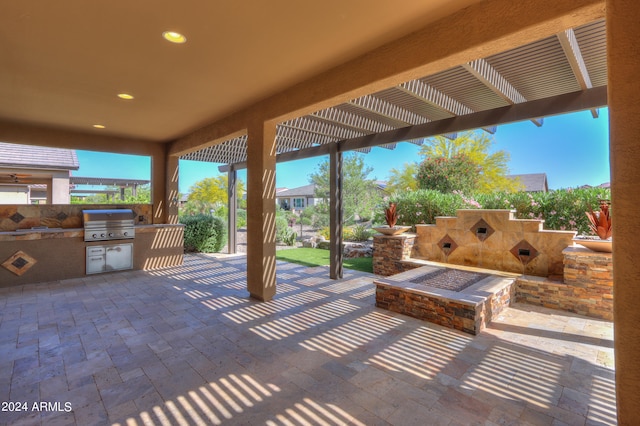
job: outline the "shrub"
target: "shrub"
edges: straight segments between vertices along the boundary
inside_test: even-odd
[[[397,224],[412,226],[416,224],[431,224],[435,223],[435,217],[440,216],[455,216],[458,209],[475,208],[477,207],[469,203],[473,200],[466,198],[459,193],[444,193],[434,190],[418,190],[416,191],[394,194],[391,200],[397,203],[398,220]]]
[[[290,232],[290,228],[288,224],[288,219],[282,214],[276,214],[275,224],[276,228],[276,241],[282,242]]]
[[[330,228],[329,226],[325,226],[318,231],[318,235],[319,235],[325,238],[325,240],[330,240]]]
[[[372,235],[372,231],[364,225],[356,225],[350,228],[351,234],[348,240],[346,236],[343,238],[348,241],[367,241]]]
[[[300,217],[304,224],[308,223],[315,228],[320,228],[324,227],[329,226],[329,217],[328,204],[320,204],[308,207],[301,211]]]
[[[283,238],[282,243],[283,241],[286,245],[291,246],[295,245],[295,244],[297,237],[297,233],[292,230]]]
[[[242,228],[246,227],[247,221],[247,214],[246,210],[242,209],[238,209],[236,217],[237,225],[238,228]]]
[[[351,227],[343,226],[343,241],[365,241],[369,239],[372,235],[372,231],[363,225],[356,225]],[[318,234],[323,237],[327,240],[330,240],[330,229],[328,226],[319,230]]]
[[[291,246],[294,245],[297,238],[297,234],[294,231],[289,225],[291,223],[295,223],[297,216],[291,212],[280,209],[276,211],[275,227],[276,225],[276,241],[284,243]]]
[[[599,204],[598,199],[610,199],[610,190],[605,188],[588,188],[586,189],[564,189],[552,191],[545,193],[527,193],[523,192],[513,193],[502,193],[478,195],[478,200],[484,208],[492,209],[496,208],[505,209],[516,209],[516,218],[525,219],[541,219],[545,220],[544,228],[554,230],[573,230],[581,234],[590,234],[589,222],[585,213],[591,209],[596,210]]]
[[[184,245],[185,251],[190,252],[215,253],[220,251],[226,242],[225,222],[220,218],[208,215],[201,214],[190,216],[181,216],[180,223],[184,224]]]

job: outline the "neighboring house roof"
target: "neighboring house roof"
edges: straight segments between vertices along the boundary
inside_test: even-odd
[[[75,150],[70,149],[41,147],[37,146],[13,144],[0,142],[0,167],[15,168],[49,169],[72,170],[79,170],[79,163]]]
[[[316,185],[314,184],[307,185],[295,188],[287,189],[276,194],[276,197],[280,198],[281,197],[315,197],[315,193]]]
[[[279,192],[276,192],[276,197],[280,198],[301,197],[309,197],[316,198],[316,184],[311,184],[303,186],[289,189],[285,189]],[[383,190],[386,188],[387,182],[385,181],[375,181],[376,186],[379,190]]]
[[[610,188],[610,182],[606,182],[596,186],[596,188]],[[592,185],[586,184],[581,186],[580,185],[579,189],[585,189],[594,188]]]
[[[546,173],[535,173],[533,174],[524,174],[508,175],[507,177],[511,179],[519,179],[524,186],[524,191],[529,192],[548,192],[548,185]]]

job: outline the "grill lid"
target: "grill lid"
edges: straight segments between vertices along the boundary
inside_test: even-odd
[[[132,221],[135,217],[135,213],[130,209],[97,209],[95,210],[83,210],[83,219],[85,226],[89,223],[94,222],[109,222]]]

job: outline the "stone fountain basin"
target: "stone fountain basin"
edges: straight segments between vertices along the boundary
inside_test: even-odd
[[[612,239],[610,238],[605,240],[593,238],[581,238],[577,237],[573,239],[574,244],[580,245],[594,251],[601,252],[612,253]]]
[[[399,226],[397,225],[393,227],[385,226],[372,228],[379,233],[386,235],[398,235],[403,233],[407,231],[412,228],[409,226]]]
[[[515,280],[521,275],[492,270],[433,262],[425,262],[427,265],[387,277],[380,277],[373,281],[376,286],[376,307],[407,315],[472,334],[478,334],[497,315],[510,304],[515,292]],[[456,286],[452,280],[459,279],[464,285]],[[445,284],[433,283],[441,276]],[[457,286],[461,289],[456,291]]]

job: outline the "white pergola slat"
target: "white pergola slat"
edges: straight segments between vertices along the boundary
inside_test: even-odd
[[[280,123],[276,132],[276,152],[290,159],[305,158],[311,155],[326,155],[325,145],[337,144],[361,152],[369,152],[374,145],[393,150],[399,140],[397,135],[407,135],[403,141],[421,145],[425,137],[434,136],[432,129],[446,129],[438,134],[454,139],[461,128],[450,128],[445,123],[460,117],[483,117],[483,119],[464,120],[459,122],[477,122],[479,128],[493,135],[503,119],[491,114],[484,116],[485,111],[498,110],[506,106],[525,104],[543,99],[565,99],[561,96],[580,90],[586,92],[606,85],[606,29],[603,21],[597,21],[488,58],[483,58],[432,75],[409,81],[393,87]],[[244,163],[246,159],[246,135],[182,156],[183,159],[229,164]],[[538,126],[542,125],[543,117],[529,114],[526,118]],[[559,109],[556,113],[575,112],[576,104]],[[416,134],[417,129],[430,129],[425,135]],[[591,106],[592,115],[597,118],[597,109]],[[376,135],[395,135],[391,139]],[[518,108],[519,116],[528,115]]]

